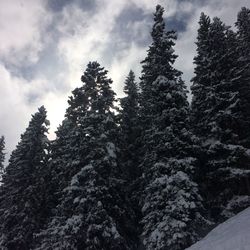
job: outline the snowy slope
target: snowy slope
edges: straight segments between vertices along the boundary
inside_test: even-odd
[[[203,239],[185,250],[250,250],[250,208],[243,211],[230,219],[219,225],[214,229]]]

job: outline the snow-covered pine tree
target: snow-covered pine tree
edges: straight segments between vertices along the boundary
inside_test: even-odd
[[[210,47],[212,51],[210,64],[211,80],[211,84],[214,91],[214,103],[210,110],[208,110],[208,121],[210,132],[207,137],[208,145],[205,141],[204,145],[208,150],[208,163],[206,167],[208,171],[207,177],[209,193],[211,194],[209,207],[214,208],[214,215],[216,219],[216,213],[220,213],[218,218],[230,217],[239,212],[250,205],[249,189],[250,167],[250,158],[248,154],[248,149],[244,147],[241,142],[241,121],[245,119],[242,107],[241,80],[241,75],[242,69],[238,70],[237,61],[239,54],[237,54],[236,39],[234,32],[224,25],[218,18],[214,18],[209,34],[211,41]]]
[[[121,155],[121,160],[123,167],[124,171],[128,174],[128,178],[131,180],[135,179],[139,175],[138,170],[138,142],[139,130],[138,111],[139,107],[138,102],[139,97],[137,84],[135,81],[135,75],[133,71],[130,71],[125,81],[124,92],[127,95],[120,100],[122,110],[120,116],[120,125],[121,137],[120,141]]]
[[[173,47],[175,43],[173,42],[176,38],[176,33],[173,31],[165,31],[165,23],[163,19],[163,15],[164,9],[159,5],[157,5],[155,14],[154,15],[154,22],[153,28],[151,32],[151,36],[153,41],[149,47],[147,56],[142,62],[142,74],[140,80],[140,86],[141,90],[140,101],[143,105],[141,105],[140,110],[140,118],[144,129],[151,126],[150,124],[152,120],[151,116],[153,112],[150,104],[150,100],[152,97],[152,92],[151,90],[152,84],[160,74],[161,75],[164,71],[169,79],[176,78],[181,75],[181,72],[177,70],[172,66],[174,62],[177,57],[174,53]]]
[[[141,212],[138,205],[138,201],[137,192],[133,192],[138,189],[139,182],[137,180],[140,175],[139,166],[139,161],[140,145],[139,140],[140,136],[139,111],[139,97],[138,86],[135,80],[135,75],[133,71],[130,71],[125,81],[124,92],[126,96],[120,99],[121,108],[122,108],[118,116],[119,117],[120,129],[119,143],[120,153],[118,156],[120,165],[124,174],[124,178],[125,178],[127,182],[124,190],[128,200],[136,215],[135,218],[135,225],[137,229],[139,226],[139,221],[141,217]],[[137,235],[140,230],[138,229]]]
[[[5,154],[4,149],[5,151],[5,141],[4,136],[1,136],[0,139],[0,184],[1,182],[2,176],[4,172],[4,166]]]
[[[219,127],[220,141],[225,144],[227,144],[226,148],[228,156],[225,166],[227,171],[222,168],[220,172],[224,178],[223,183],[226,190],[225,195],[220,203],[222,203],[222,215],[227,218],[232,216],[244,209],[250,206],[250,157],[249,153],[250,145],[250,135],[249,131],[250,121],[250,51],[249,47],[250,39],[250,9],[242,8],[238,15],[238,19],[236,25],[238,29],[237,34],[229,30],[226,32],[227,42],[226,46],[228,51],[225,55],[224,66],[225,71],[224,74],[227,78],[221,78],[221,83],[216,87],[215,91],[217,94],[217,110],[221,109],[215,116]],[[228,168],[231,168],[229,172]]]
[[[114,109],[115,94],[111,88],[112,79],[107,78],[107,71],[96,62],[90,62],[81,79],[83,86],[73,91],[73,95],[70,99],[69,106],[66,113],[66,117],[70,120],[74,121],[74,125],[71,129],[70,136],[67,138],[69,146],[63,154],[69,154],[69,158],[64,164],[63,169],[69,177],[69,181],[67,186],[62,191],[60,202],[57,207],[54,216],[49,224],[47,229],[39,234],[40,242],[36,249],[78,249],[84,249],[88,250],[101,249],[105,250],[120,249],[133,249],[133,243],[136,237],[132,221],[133,215],[133,211],[129,208],[122,191],[123,180],[119,178],[121,176],[121,172],[117,163],[117,133],[118,131]]]
[[[50,177],[48,185],[48,192],[50,193],[50,197],[49,197],[52,216],[54,216],[55,208],[59,203],[62,195],[62,191],[68,184],[71,178],[70,173],[73,169],[67,168],[68,164],[75,156],[74,152],[72,152],[72,148],[70,142],[71,132],[74,126],[72,121],[67,118],[65,118],[62,123],[58,128],[56,132],[56,139],[50,142],[50,158],[49,165]]]
[[[201,173],[200,180],[203,193],[206,198],[207,204],[212,216],[216,221],[224,217],[229,217],[243,209],[249,204],[249,198],[247,194],[247,185],[250,172],[248,172],[250,160],[247,149],[242,146],[239,139],[239,120],[243,119],[242,111],[239,106],[241,99],[239,90],[240,82],[240,75],[235,63],[237,60],[236,37],[235,33],[222,23],[219,18],[214,18],[212,23],[208,22],[209,18],[202,14],[198,34],[197,50],[198,54],[195,58],[195,76],[193,79],[193,91],[192,114],[195,133],[200,137],[203,142],[203,165],[200,172]]]
[[[79,167],[72,167],[71,162],[80,160],[76,158],[83,157],[79,153],[76,145],[80,143],[81,138],[75,134],[75,128],[79,126],[79,119],[84,115],[86,110],[90,107],[91,92],[90,88],[94,89],[94,86],[89,85],[89,89],[87,92],[85,86],[75,88],[72,92],[72,96],[69,97],[68,104],[69,105],[66,111],[65,117],[62,123],[58,128],[56,132],[56,139],[51,142],[51,153],[50,168],[52,172],[51,176],[51,180],[50,187],[54,197],[53,202],[55,207],[59,204],[61,195],[62,197],[62,192],[68,185],[72,177],[79,171]]]
[[[206,123],[207,119],[206,118],[207,112],[211,107],[211,101],[212,93],[211,95],[212,90],[210,84],[210,77],[208,73],[208,66],[210,62],[209,56],[211,52],[209,46],[208,33],[210,29],[211,22],[210,18],[203,13],[202,12],[200,17],[198,33],[196,45],[197,45],[197,54],[194,59],[195,68],[194,72],[195,74],[192,80],[193,84],[191,87],[192,92],[191,115],[192,127],[196,134],[200,136],[205,136],[208,132]]]
[[[142,71],[141,84],[142,92],[141,109],[143,120],[147,122],[146,129],[143,128],[144,159],[141,165],[142,174],[141,181],[143,186],[140,201],[143,217],[141,221],[142,227],[142,239],[146,249],[152,249],[161,250],[165,249],[174,250],[179,250],[183,249],[198,239],[198,229],[204,220],[200,212],[202,211],[202,200],[195,182],[194,178],[198,163],[195,157],[195,151],[198,150],[196,137],[189,132],[189,105],[187,99],[185,84],[180,78],[181,72],[174,68],[173,64],[177,56],[174,53],[173,47],[176,36],[174,31],[165,31],[165,26],[163,18],[164,9],[158,5],[155,12],[153,29],[151,33],[153,41],[149,48],[147,57],[142,63]]]
[[[237,30],[237,45],[236,49],[238,57],[235,62],[235,66],[237,70],[235,79],[239,87],[239,93],[241,102],[239,105],[239,107],[243,116],[238,118],[239,128],[238,134],[240,142],[244,147],[250,148],[250,129],[249,131],[250,123],[250,50],[249,46],[250,42],[250,9],[243,7],[239,13],[236,24]]]
[[[0,229],[0,248],[3,249],[27,250],[32,249],[34,242],[34,234],[40,230],[44,223],[48,214],[46,201],[47,197],[46,187],[47,169],[47,155],[49,142],[46,136],[48,122],[46,118],[46,111],[43,106],[39,108],[38,112],[33,115],[28,127],[22,137],[16,148],[12,153],[7,167],[3,176],[3,182],[0,200],[0,218],[1,222]]]

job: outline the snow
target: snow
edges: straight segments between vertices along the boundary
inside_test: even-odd
[[[157,242],[159,239],[159,241],[164,238],[164,231],[161,231],[157,228],[151,233],[149,241],[153,242]],[[147,244],[146,240],[144,243]]]
[[[63,228],[65,230],[66,230],[70,229],[72,233],[77,233],[80,229],[80,224],[81,226],[83,216],[81,214],[79,215],[74,215],[70,218],[67,219],[66,224]]]
[[[73,176],[71,180],[70,185],[63,190],[64,192],[68,191],[77,190],[81,190],[80,186],[79,185],[79,177],[85,173],[83,172],[85,172],[89,170],[93,169],[93,166],[91,164],[87,164],[89,165],[84,166],[78,173]],[[77,200],[76,202],[78,202]]]
[[[77,174],[73,176],[71,180],[70,186],[75,186],[79,184],[78,181],[78,175],[80,174]]]
[[[247,155],[250,156],[250,149],[247,149],[246,152]]]
[[[236,209],[239,207],[245,207],[245,208],[249,206],[250,202],[250,197],[247,195],[241,195],[237,196],[233,196],[233,197],[228,203],[224,210],[223,210],[221,214],[226,218],[230,218],[235,215],[234,211],[238,211]]]
[[[250,170],[244,169],[230,168],[232,169],[228,168],[224,168],[227,169],[234,175],[242,176],[240,175],[244,176],[245,176],[245,175],[250,173]]]
[[[112,235],[113,235],[115,239],[120,238],[120,234],[119,233],[114,225],[112,225],[111,229]]]
[[[173,96],[169,93],[167,93],[166,97],[167,99],[171,99],[172,97]]]
[[[250,207],[240,213],[219,225],[214,229],[203,239],[185,250],[249,250],[250,248]]]
[[[93,168],[92,164],[89,164],[87,165],[82,168],[82,172],[87,171],[93,169]]]
[[[116,148],[115,146],[112,142],[108,142],[106,147],[107,149],[108,155],[112,158],[116,158],[116,152],[115,154]]]

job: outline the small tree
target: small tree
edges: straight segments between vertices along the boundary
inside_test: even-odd
[[[43,106],[39,108],[38,112],[33,115],[28,127],[22,137],[16,148],[12,153],[10,158],[9,163],[3,176],[3,182],[0,202],[0,216],[1,220],[0,233],[1,237],[0,243],[1,249],[18,249],[27,250],[32,248],[34,244],[34,234],[40,230],[46,220],[48,212],[47,207],[46,179],[47,177],[47,155],[49,142],[46,136],[48,122],[46,119],[46,111]]]
[[[245,147],[250,148],[250,134],[249,130],[250,122],[250,66],[250,50],[249,46],[250,40],[250,9],[243,7],[239,13],[236,24],[237,30],[237,44],[234,48],[238,56],[235,61],[235,79],[236,83],[235,84],[239,85],[239,96],[240,98],[239,109],[241,112],[238,118],[238,132],[240,143]]]
[[[201,13],[199,24],[200,26],[198,30],[197,43],[196,41],[197,49],[197,54],[194,59],[195,68],[194,72],[195,74],[191,81],[194,83],[191,87],[192,93],[193,94],[191,106],[191,117],[192,125],[193,129],[198,136],[201,137],[203,136],[206,137],[208,130],[206,123],[207,119],[206,118],[207,112],[211,107],[212,89],[210,83],[210,77],[208,73],[208,67],[209,63],[211,51],[209,47],[209,38],[208,36],[211,24],[210,18],[203,13]]]
[[[130,180],[134,180],[139,175],[138,170],[138,147],[139,125],[138,112],[139,106],[138,101],[139,97],[137,84],[135,81],[135,76],[133,71],[130,71],[127,77],[125,82],[124,91],[127,96],[121,99],[121,107],[122,107],[120,124],[121,130],[121,154],[122,160],[121,160],[124,170],[128,175]]]
[[[0,139],[0,184],[1,182],[1,176],[3,175],[4,171],[4,167],[5,153],[4,154],[5,146],[5,142],[4,137],[3,135]]]

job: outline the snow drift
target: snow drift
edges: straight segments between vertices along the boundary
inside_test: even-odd
[[[192,246],[185,250],[250,250],[250,207],[240,213],[214,228],[206,237]]]

